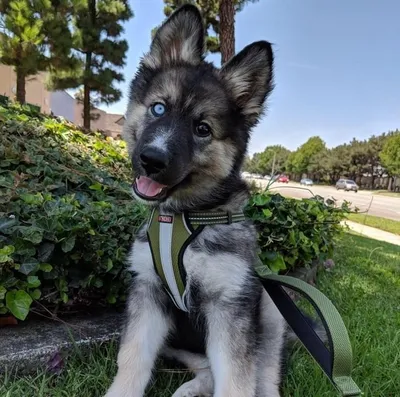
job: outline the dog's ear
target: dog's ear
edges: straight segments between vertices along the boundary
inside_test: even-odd
[[[196,6],[188,4],[177,9],[157,30],[152,41],[149,53],[145,56],[143,61],[145,65],[151,68],[157,68],[179,63],[187,63],[192,65],[196,65],[202,61],[204,53],[205,38],[205,29],[200,12]]]
[[[241,111],[246,117],[250,124],[254,124],[262,112],[264,103],[266,98],[273,88],[273,54],[271,44],[266,41],[259,41],[247,46],[223,66],[220,71],[222,77],[231,92],[234,99]]]

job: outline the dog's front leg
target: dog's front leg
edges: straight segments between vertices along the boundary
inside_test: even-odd
[[[142,397],[149,382],[154,364],[158,354],[166,338],[171,326],[171,321],[163,309],[161,298],[156,295],[161,293],[155,290],[154,286],[145,282],[137,281],[136,285],[132,290],[128,303],[127,314],[127,323],[121,341],[120,349],[118,355],[118,372],[106,396],[107,397]]]
[[[255,331],[251,329],[252,321],[246,317],[238,318],[234,311],[234,307],[221,303],[208,306],[207,313],[208,332],[207,345],[207,352],[210,362],[215,384],[214,397],[254,397],[256,392],[256,356],[255,347],[256,343],[252,337]]]

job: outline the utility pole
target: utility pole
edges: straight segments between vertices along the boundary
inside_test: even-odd
[[[274,176],[275,166],[276,156],[276,152],[274,152],[273,162],[272,167],[272,171],[271,175],[272,177]]]

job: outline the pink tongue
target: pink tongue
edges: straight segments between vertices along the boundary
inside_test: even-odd
[[[149,178],[142,176],[140,176],[140,177],[136,179],[136,186],[138,191],[143,195],[149,197],[153,197],[158,195],[166,186],[154,181]]]

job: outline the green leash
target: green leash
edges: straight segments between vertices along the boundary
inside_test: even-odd
[[[274,274],[267,267],[263,267],[263,275],[259,276],[264,287],[285,319],[299,338],[302,343],[338,390],[341,396],[362,396],[361,391],[351,376],[353,359],[351,343],[344,323],[339,313],[331,301],[319,290],[307,283],[297,278]],[[329,351],[315,332],[312,326],[283,288],[287,287],[303,295],[314,307],[323,323],[329,341]]]
[[[361,391],[351,377],[352,365],[352,348],[346,328],[340,315],[330,300],[318,290],[307,283],[293,277],[277,275],[264,266],[261,274],[257,273],[265,289],[285,319],[303,344],[343,397],[358,396],[362,395]],[[154,264],[155,270],[163,282],[164,287],[176,307],[185,312],[189,311],[186,300],[187,292],[186,274],[183,264],[183,256],[186,249],[189,245],[201,232],[207,225],[228,224],[245,221],[244,213],[218,212],[200,212],[176,214],[168,213],[160,213],[159,209],[154,209],[151,214],[148,226],[147,233]],[[329,350],[317,335],[307,319],[282,287],[288,287],[300,293],[311,303],[318,313],[325,328],[329,343]]]

